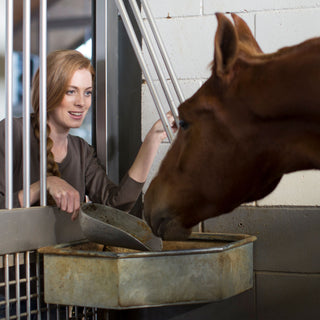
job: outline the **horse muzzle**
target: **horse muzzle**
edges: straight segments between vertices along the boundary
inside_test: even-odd
[[[191,233],[191,229],[184,227],[177,219],[173,217],[165,210],[160,210],[162,211],[154,212],[150,215],[146,215],[146,220],[155,235],[165,240],[170,240],[181,241],[187,239]]]

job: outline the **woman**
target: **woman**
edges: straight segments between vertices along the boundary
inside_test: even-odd
[[[166,135],[162,125],[160,121],[156,122],[148,133],[133,164],[118,186],[110,181],[95,155],[93,148],[81,138],[69,134],[69,129],[80,127],[91,105],[94,75],[94,70],[89,60],[76,50],[60,50],[49,54],[47,58],[47,181],[48,203],[51,197],[58,208],[71,214],[73,220],[77,217],[81,203],[87,195],[91,201],[108,205],[127,211],[131,209],[140,193],[160,144]],[[30,201],[31,205],[38,204],[40,199],[39,162],[39,69],[34,76],[32,94],[32,104],[34,111],[31,118],[33,130],[31,136]],[[13,147],[13,207],[19,207],[23,206],[23,184],[22,139],[23,123],[21,118],[14,118],[13,123],[14,140]],[[5,208],[5,169],[3,164],[0,169],[0,208]],[[0,121],[0,140],[5,142],[5,128],[4,121]],[[0,149],[0,162],[4,164],[5,154],[5,145],[1,142]],[[173,118],[168,114],[169,119],[173,124]]]

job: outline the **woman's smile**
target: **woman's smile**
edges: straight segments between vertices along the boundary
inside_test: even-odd
[[[83,112],[69,111],[70,116],[74,119],[77,120],[82,120]]]

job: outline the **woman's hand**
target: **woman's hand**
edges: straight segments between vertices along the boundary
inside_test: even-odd
[[[135,160],[128,172],[129,176],[134,180],[141,183],[145,182],[161,142],[167,137],[167,135],[163,126],[161,120],[158,120],[151,128],[146,136],[144,141],[142,144]],[[173,116],[171,112],[168,112],[166,115],[174,133],[177,129]]]
[[[47,179],[47,189],[49,193],[53,198],[58,208],[71,214],[72,214],[71,219],[74,221],[77,217],[79,213],[80,205],[80,196],[79,192],[68,183],[64,180],[58,177],[54,176],[48,176]]]
[[[160,118],[157,122],[155,122],[148,133],[148,135],[153,135],[159,138],[161,142],[167,138],[167,135],[161,120]],[[168,112],[166,115],[169,123],[174,133],[177,131],[177,126],[176,126],[174,118],[171,112]]]

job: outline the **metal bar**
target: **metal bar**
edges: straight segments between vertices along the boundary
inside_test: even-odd
[[[30,251],[26,251],[25,256],[26,254],[25,261],[26,280],[26,303],[27,309],[26,307],[27,315],[27,319],[30,320],[31,318],[30,298]]]
[[[60,320],[60,305],[57,305],[56,308],[56,319],[59,320]]]
[[[30,207],[30,54],[31,32],[30,34],[31,26],[31,20],[30,16],[31,10],[30,11],[31,4],[31,0],[25,0],[23,3],[23,46],[23,142],[24,140],[23,147],[23,206],[27,208]]]
[[[145,77],[153,99],[167,135],[170,143],[172,142],[173,138],[173,134],[172,130],[165,113],[163,109],[159,98],[153,83],[144,59],[141,48],[134,31],[124,4],[122,0],[115,0],[116,5],[120,14],[130,40],[143,73]]]
[[[46,139],[47,131],[47,92],[46,84],[47,72],[46,68],[47,42],[46,35],[47,37],[47,0],[42,0],[44,1],[40,1],[40,33],[39,31],[40,39],[40,204],[45,207],[47,202],[46,191],[46,183],[47,161],[46,147],[47,143]]]
[[[12,76],[13,72],[13,63],[12,59],[13,53],[13,0],[6,0],[6,44],[5,61],[6,59],[5,68],[5,76],[6,98],[6,113],[5,128],[6,134],[5,145],[6,155],[5,159],[6,187],[6,209],[12,209],[13,203],[12,195],[13,189],[13,151],[12,144],[13,146],[12,119],[12,113],[13,91],[13,80]]]
[[[108,111],[107,113],[108,107],[108,94],[107,96],[108,88],[108,72],[107,68],[108,64],[108,5],[106,1],[105,6],[105,34],[105,41],[104,45],[105,59],[105,125],[106,141],[108,141]],[[105,169],[108,175],[109,173],[109,165],[108,161],[109,157],[108,147],[106,147],[105,154],[106,156]]]
[[[6,308],[5,306],[6,312],[6,319],[9,319],[10,315],[10,305],[9,301],[10,297],[9,292],[9,256],[10,255],[6,254],[4,256],[4,266],[5,288],[5,296]]]
[[[40,255],[37,251],[36,258],[36,283],[37,301],[37,305],[38,315],[37,319],[40,320],[41,320],[41,302],[40,297],[41,293],[40,282],[41,284],[40,275]]]
[[[20,319],[20,264],[19,253],[15,253],[15,271],[16,289],[16,311],[17,319]]]
[[[155,69],[160,81],[163,90],[169,105],[171,111],[174,117],[177,126],[179,125],[178,114],[177,108],[165,78],[164,74],[161,69],[160,64],[157,57],[153,47],[147,30],[143,22],[139,8],[135,0],[129,0],[131,7],[137,22],[143,38],[145,42]]]
[[[154,36],[159,48],[159,50],[161,53],[167,69],[171,79],[176,92],[180,102],[181,104],[185,99],[182,92],[178,82],[173,68],[170,61],[161,37],[156,25],[155,22],[154,18],[148,4],[146,0],[140,0],[147,18],[150,24],[150,26],[153,32]]]
[[[69,306],[67,306],[65,307],[66,311],[65,313],[66,317],[66,320],[68,320],[70,318],[69,315]]]

